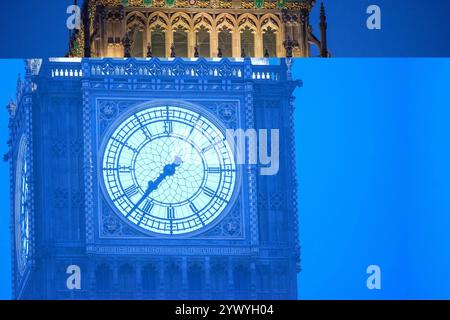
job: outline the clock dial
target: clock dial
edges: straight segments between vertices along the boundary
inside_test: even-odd
[[[30,230],[29,199],[29,192],[28,171],[29,167],[27,161],[27,141],[25,137],[23,137],[20,142],[17,160],[16,175],[15,221],[16,231],[16,237],[15,241],[16,245],[18,270],[22,274],[28,262],[29,255],[30,237]]]
[[[114,206],[121,215],[140,228],[156,233],[169,235],[182,234],[198,230],[208,225],[218,217],[231,201],[236,182],[236,167],[233,155],[223,132],[206,117],[192,110],[176,106],[162,106],[149,108],[133,114],[121,122],[108,138],[102,159],[103,181],[108,195]]]

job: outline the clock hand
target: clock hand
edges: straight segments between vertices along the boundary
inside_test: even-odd
[[[176,156],[173,163],[165,165],[163,169],[163,173],[159,175],[159,176],[155,181],[151,180],[148,183],[147,189],[146,190],[143,195],[131,210],[128,212],[127,217],[136,210],[139,206],[150,194],[152,192],[156,190],[160,184],[166,177],[174,175],[176,167],[180,166],[182,162],[181,158],[178,156]]]

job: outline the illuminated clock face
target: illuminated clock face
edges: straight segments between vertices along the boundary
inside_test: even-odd
[[[121,215],[140,228],[160,234],[173,235],[189,233],[203,228],[210,224],[220,215],[230,202],[236,185],[236,167],[233,155],[222,131],[205,116],[186,108],[175,106],[149,107],[131,115],[120,123],[109,137],[104,150],[102,162],[103,182],[110,200]]]
[[[29,255],[30,234],[29,211],[29,193],[28,170],[29,168],[26,157],[27,151],[27,140],[23,137],[20,142],[17,160],[16,175],[15,207],[16,243],[17,261],[19,273],[23,273],[28,261]]]

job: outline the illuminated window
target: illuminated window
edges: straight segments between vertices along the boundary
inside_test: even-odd
[[[143,32],[137,28],[134,28],[131,34],[132,43],[131,48],[131,56],[134,57],[142,57],[144,56],[143,47]]]
[[[151,45],[152,53],[154,57],[165,57],[166,55],[165,34],[165,30],[163,29],[159,26],[156,27],[156,28],[151,31]]]
[[[247,27],[241,31],[241,49],[243,49],[244,50],[247,57],[253,57],[255,56],[254,47],[254,34],[252,30]]]
[[[198,46],[199,56],[202,57],[209,57],[211,56],[210,49],[210,34],[207,29],[203,26],[201,26],[196,33],[196,45]]]
[[[232,35],[231,30],[225,28],[221,30],[218,32],[219,47],[221,50],[223,58],[224,57],[232,57]]]
[[[174,32],[173,37],[174,41],[175,51],[177,57],[188,57],[188,48],[187,31],[179,26]]]
[[[264,54],[268,54],[269,57],[276,57],[276,35],[275,30],[271,29],[273,28],[268,27],[263,34],[263,46]]]

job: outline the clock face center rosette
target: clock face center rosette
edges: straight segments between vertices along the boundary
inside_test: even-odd
[[[194,197],[204,183],[205,169],[205,164],[200,151],[189,141],[182,137],[172,136],[163,137],[153,139],[144,144],[135,157],[134,166],[134,178],[137,184],[144,192],[147,188],[149,181],[157,181],[163,174],[164,178],[157,187],[149,196],[153,200],[164,205],[172,205],[185,203]],[[164,168],[169,165],[178,161],[179,163],[171,175],[164,175]]]

